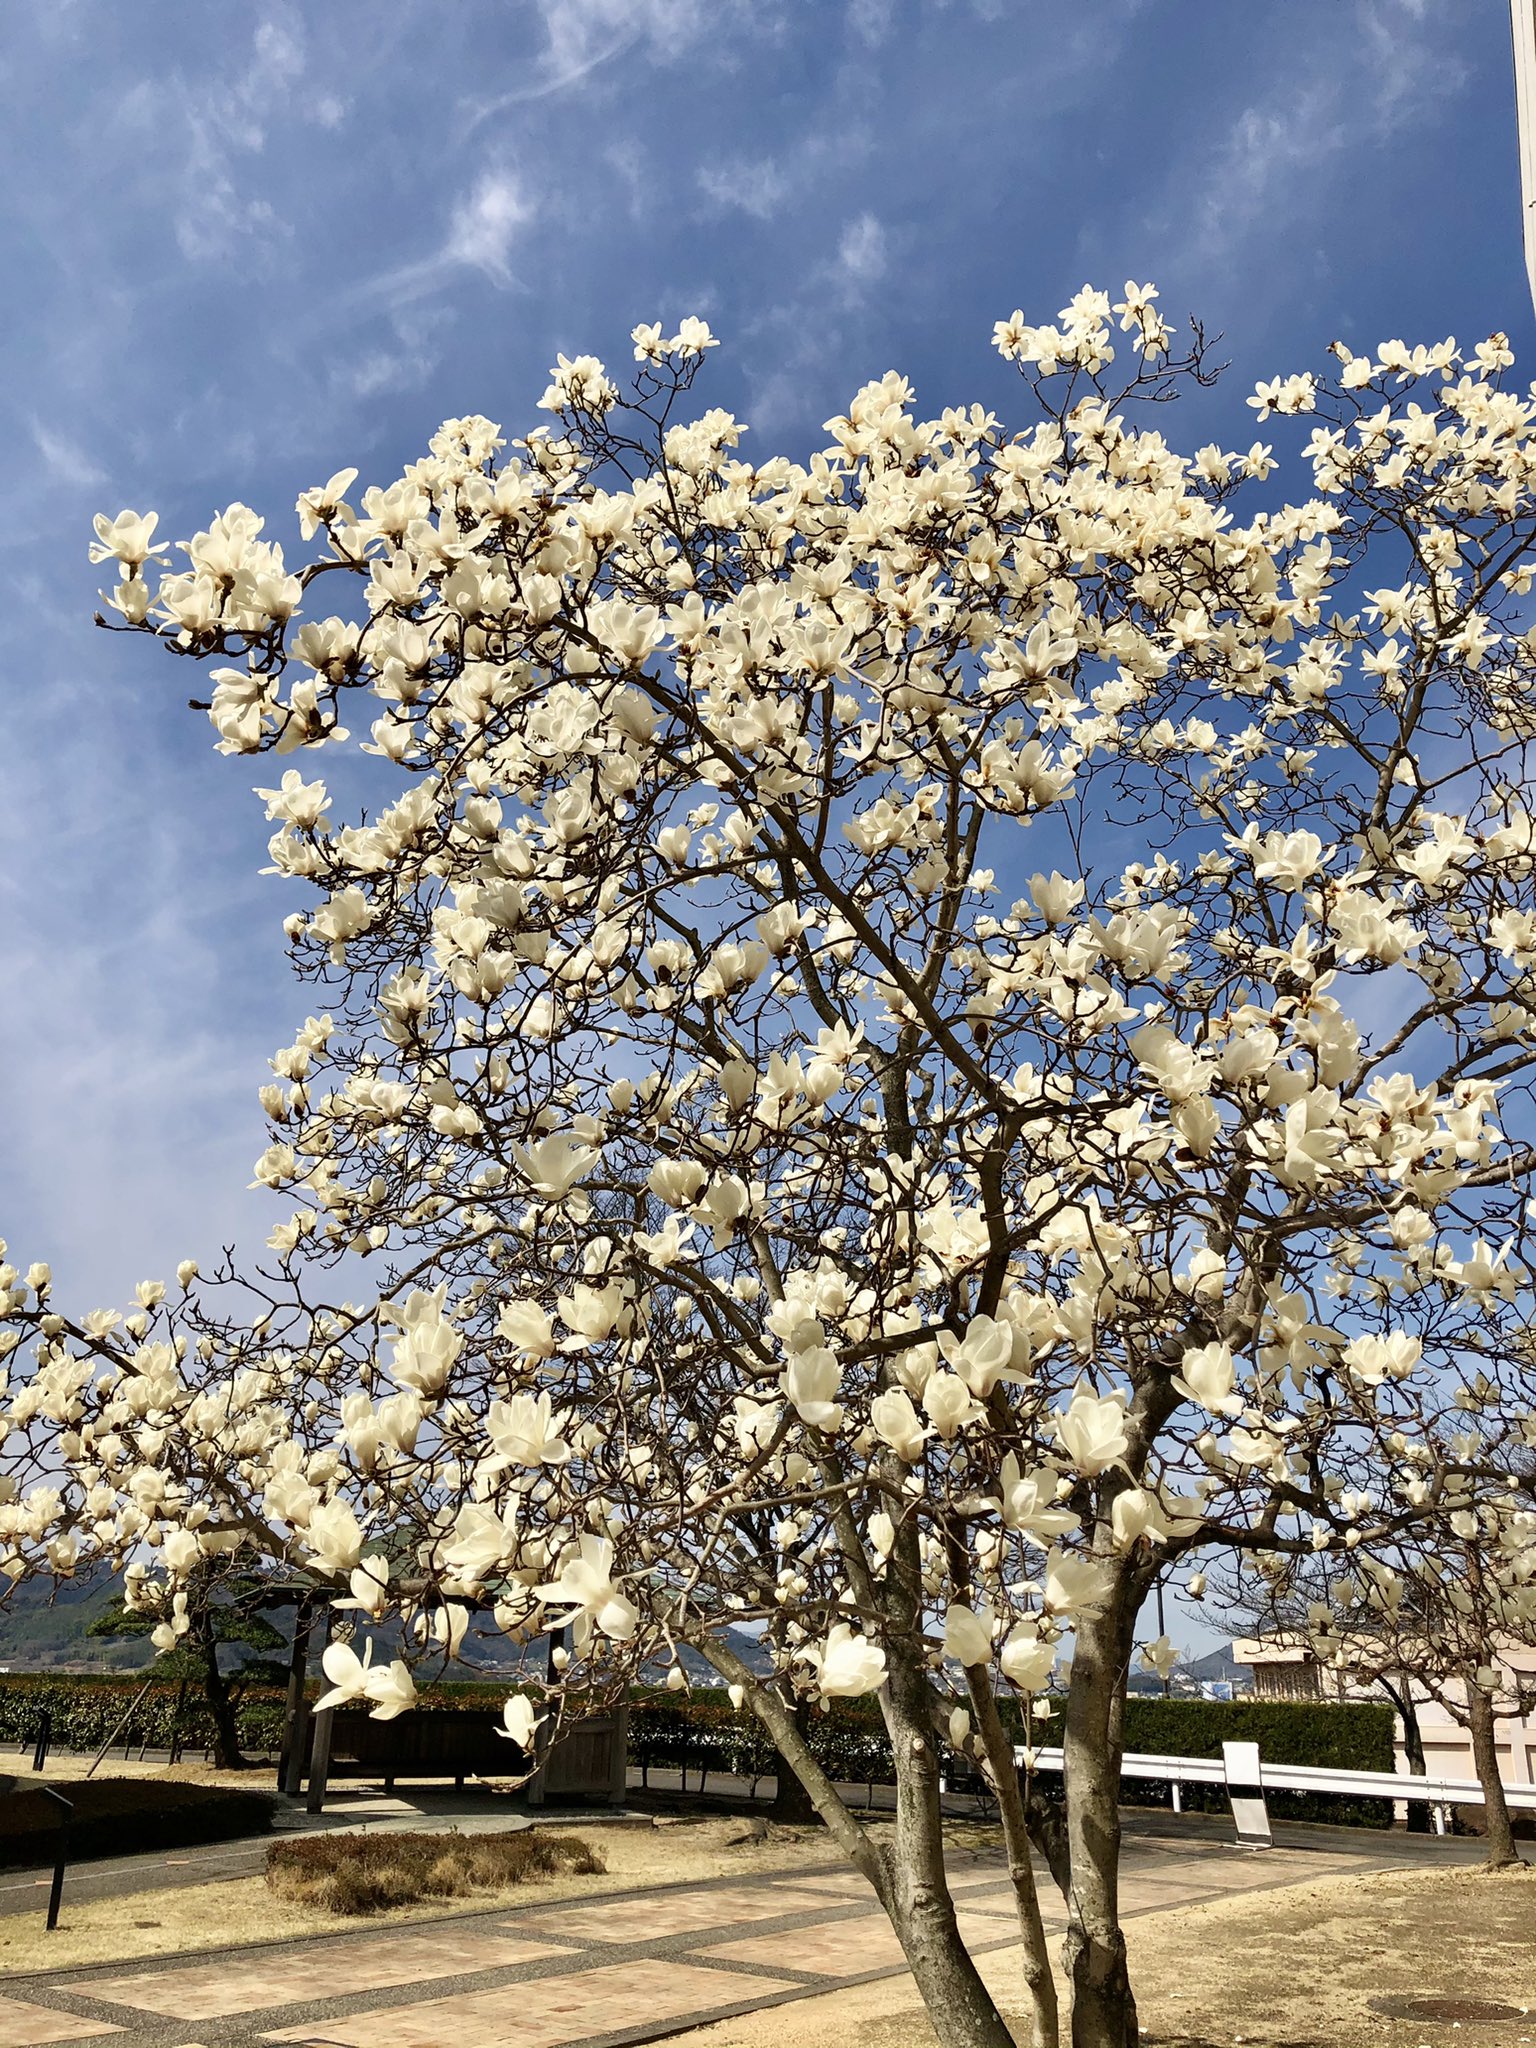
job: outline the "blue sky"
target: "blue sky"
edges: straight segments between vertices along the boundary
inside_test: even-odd
[[[286,540],[294,496],[347,463],[386,481],[447,415],[476,410],[525,429],[557,349],[627,362],[630,325],[700,311],[723,339],[703,388],[752,423],[754,450],[803,454],[857,384],[894,366],[912,377],[924,408],[975,399],[1018,413],[1012,376],[989,349],[990,324],[1016,307],[1048,319],[1080,283],[1156,279],[1170,318],[1199,311],[1234,369],[1176,434],[1247,445],[1253,380],[1315,363],[1330,339],[1533,337],[1523,269],[1507,6],[1503,0],[1072,0],[392,0],[243,8],[58,0],[10,13],[0,64],[0,260],[10,288],[0,342],[7,601],[0,613],[0,911],[5,1139],[0,1148],[0,1229],[21,1261],[50,1257],[72,1302],[119,1300],[133,1281],[268,1223],[245,1186],[263,1138],[253,1093],[308,1002],[286,979],[278,924],[289,901],[259,874],[267,830],[249,787],[269,777],[213,756],[208,725],[183,708],[196,674],[89,625],[100,575],[85,562],[91,513],[154,506],[174,539],[234,497],[258,506]]]

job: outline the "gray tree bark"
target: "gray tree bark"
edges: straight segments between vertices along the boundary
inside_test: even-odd
[[[1021,1935],[1023,1973],[1031,2011],[1033,2048],[1059,2048],[1059,2014],[1057,1994],[1040,1908],[1031,1851],[1032,1843],[1011,1743],[1003,1726],[988,1670],[979,1666],[966,1669],[966,1679],[982,1748],[998,1800],[1010,1877],[1013,1885]]]
[[[1498,1765],[1494,1709],[1491,1695],[1472,1676],[1467,1683],[1468,1715],[1476,1773],[1483,1792],[1487,1848],[1487,1868],[1494,1869],[1506,1868],[1520,1861],[1513,1837],[1511,1820]]]
[[[960,1938],[944,1868],[939,1779],[939,1748],[933,1731],[933,1697],[922,1663],[887,1644],[888,1676],[880,1698],[891,1740],[898,1789],[894,1841],[882,1857],[883,1885],[877,1885],[941,2043],[954,2048],[1013,2048],[1013,2037]]]
[[[1071,2039],[1074,2048],[1136,2048],[1139,2038],[1137,2014],[1128,1974],[1125,1942],[1119,1919],[1118,1870],[1121,1837],[1117,1805],[1122,1746],[1122,1706],[1132,1616],[1124,1582],[1117,1582],[1115,1597],[1101,1617],[1082,1620],[1077,1626],[1063,1737],[1070,1871],[1069,1920],[1063,1953],[1072,1996]]]
[[[1013,2037],[961,1940],[944,1872],[938,1784],[938,1749],[933,1737],[926,1675],[891,1656],[892,1672],[881,1701],[891,1735],[897,1784],[895,1839],[889,1849],[877,1845],[847,1807],[799,1732],[792,1708],[719,1642],[705,1636],[695,1646],[728,1682],[745,1686],[747,1699],[836,1840],[874,1889],[902,1946],[941,2048],[1015,2048]]]

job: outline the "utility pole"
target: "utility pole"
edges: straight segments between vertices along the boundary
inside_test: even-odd
[[[1511,15],[1521,189],[1524,255],[1529,289],[1536,304],[1536,0],[1511,0]]]

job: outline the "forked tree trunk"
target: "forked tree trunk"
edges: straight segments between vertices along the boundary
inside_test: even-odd
[[[1495,1720],[1492,1696],[1471,1677],[1466,1685],[1470,1729],[1476,1773],[1483,1793],[1488,1869],[1506,1868],[1520,1860],[1515,1846],[1510,1815],[1498,1763]]]
[[[1139,2035],[1136,2008],[1129,1981],[1124,1937],[1119,1920],[1118,1885],[1120,1842],[1118,1799],[1123,1720],[1122,1701],[1129,1646],[1125,1588],[1121,1585],[1103,1616],[1077,1624],[1063,1740],[1071,1883],[1064,1957],[1071,1993],[1071,2040],[1074,2048],[1135,2048]]]
[[[1006,1851],[1020,1925],[1023,1973],[1031,2010],[1032,2048],[1059,2048],[1059,2016],[1057,1994],[1041,1913],[1033,1866],[1031,1838],[1012,1745],[1003,1726],[988,1670],[981,1666],[967,1668],[966,1678],[987,1767],[998,1800]]]
[[[897,1782],[895,1841],[889,1850],[879,1849],[851,1813],[801,1735],[792,1708],[721,1643],[705,1635],[694,1645],[729,1683],[742,1685],[750,1704],[832,1835],[875,1890],[899,1938],[941,2048],[1015,2048],[1013,2037],[960,1938],[944,1874],[937,1747],[931,1731],[926,1680],[921,1670],[895,1671],[882,1699],[891,1736]]]
[[[1013,2038],[962,1941],[944,1870],[938,1745],[933,1732],[931,1694],[923,1666],[887,1646],[888,1676],[880,1697],[891,1741],[898,1789],[894,1841],[882,1858],[882,1882],[877,1886],[943,2048],[1013,2048]]]

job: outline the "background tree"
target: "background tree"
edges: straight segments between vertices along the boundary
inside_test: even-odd
[[[291,1595],[274,1585],[271,1576],[214,1559],[188,1575],[182,1586],[187,1601],[179,1612],[152,1599],[140,1606],[119,1598],[91,1623],[86,1633],[92,1637],[153,1639],[170,1631],[174,1646],[162,1649],[159,1676],[197,1684],[208,1707],[214,1738],[214,1760],[220,1769],[246,1768],[238,1730],[239,1698],[250,1685],[285,1685],[288,1667],[266,1656],[221,1658],[221,1650],[272,1652],[288,1650],[288,1640],[261,1611],[290,1603]]]
[[[543,402],[557,422],[512,442],[480,415],[448,422],[405,473],[349,502],[350,469],[300,498],[301,567],[233,504],[164,567],[150,516],[97,522],[119,619],[208,669],[221,750],[297,758],[265,787],[272,865],[308,898],[286,927],[324,1006],[274,1058],[259,1179],[296,1203],[256,1269],[144,1284],[129,1311],[60,1312],[46,1269],[4,1269],[6,1340],[17,1352],[0,1541],[16,1573],[147,1551],[172,1601],[210,1553],[283,1559],[452,1651],[478,1601],[514,1641],[569,1625],[571,1649],[530,1661],[557,1717],[692,1644],[759,1719],[889,1913],[943,2043],[1004,2048],[1009,2034],[960,1941],[941,1859],[939,1744],[955,1726],[998,1780],[1037,2042],[1057,2016],[999,1694],[1033,1698],[1070,1635],[1065,1788],[1066,1965],[1077,2048],[1120,2048],[1137,2034],[1117,1902],[1123,1694],[1146,1590],[1194,1549],[1322,1554],[1439,1523],[1529,1422],[1529,1218],[1536,827],[1523,807],[1536,668],[1524,616],[1536,530],[1529,401],[1503,388],[1507,346],[1404,348],[1258,386],[1256,421],[1299,426],[1303,496],[1282,502],[1270,444],[1176,455],[1148,408],[1209,377],[1200,334],[1178,362],[1148,287],[1082,291],[1053,325],[1000,322],[995,341],[1030,381],[1034,417],[1014,433],[979,406],[920,417],[900,376],[864,386],[808,462],[742,456],[740,422],[684,403],[712,336],[640,326],[629,404],[595,358],[560,359]],[[814,1762],[796,1706],[876,1694],[898,1778],[891,1836],[872,1836]],[[411,1674],[333,1646],[331,1698],[407,1704]],[[776,1668],[748,1671],[724,1631],[760,1626]],[[1470,1400],[1481,1426],[1461,1447],[1446,1421]],[[409,1557],[368,1548],[382,1529],[412,1532]]]
[[[1491,1455],[1478,1420],[1489,1392],[1474,1381],[1463,1385],[1444,1428],[1415,1443],[1400,1432],[1394,1447],[1407,1486],[1438,1492],[1443,1513],[1397,1526],[1370,1525],[1338,1556],[1245,1558],[1236,1572],[1236,1605],[1255,1628],[1301,1648],[1340,1678],[1382,1691],[1400,1714],[1410,1769],[1424,1774],[1425,1756],[1417,1704],[1431,1700],[1470,1736],[1475,1771],[1483,1796],[1489,1868],[1519,1861],[1497,1751],[1497,1719],[1522,1719],[1536,1701],[1536,1670],[1522,1670],[1517,1655],[1536,1646],[1536,1516],[1530,1508],[1530,1454],[1523,1442],[1505,1443],[1501,1460]],[[1467,1466],[1481,1473],[1480,1483],[1471,1483]]]

